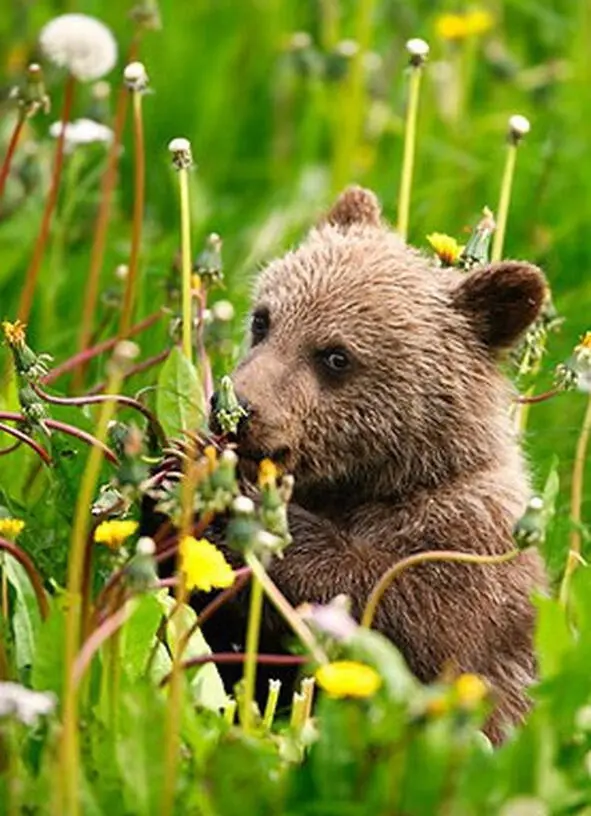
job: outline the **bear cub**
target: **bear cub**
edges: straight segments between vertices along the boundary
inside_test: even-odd
[[[509,261],[482,266],[469,273],[442,267],[407,245],[383,223],[376,196],[362,188],[348,188],[299,248],[272,262],[258,278],[252,312],[250,349],[231,377],[237,394],[248,410],[248,420],[239,428],[237,448],[244,474],[251,474],[264,456],[276,460],[295,476],[295,494],[288,513],[293,542],[270,566],[270,575],[292,604],[325,603],[341,593],[350,597],[353,615],[359,617],[374,585],[391,564],[422,550],[458,550],[484,554],[504,553],[513,547],[512,531],[530,496],[527,472],[510,416],[512,389],[498,367],[499,358],[538,316],[547,290],[541,271],[525,262]],[[374,626],[395,643],[419,680],[432,681],[447,667],[484,676],[493,690],[496,706],[486,730],[493,741],[500,742],[507,726],[520,720],[528,708],[526,687],[534,680],[532,592],[545,584],[538,553],[528,551],[512,561],[495,567],[435,562],[409,568],[390,586],[377,611]],[[224,612],[223,637],[243,643],[246,605],[235,603]],[[272,626],[262,633],[262,651],[280,650],[286,635]],[[215,650],[221,622],[217,615],[205,632]]]

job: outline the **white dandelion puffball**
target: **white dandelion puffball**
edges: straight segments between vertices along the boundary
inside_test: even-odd
[[[514,134],[520,137],[525,136],[530,131],[531,127],[529,120],[525,116],[519,115],[514,115],[509,118],[509,130]]]
[[[81,118],[65,124],[65,148],[66,152],[70,152],[79,146],[86,145],[93,143],[103,143],[107,145],[111,144],[114,137],[114,132],[108,126],[87,118]],[[60,121],[56,121],[49,127],[49,133],[54,139],[59,137],[64,124]]]
[[[39,40],[41,50],[47,58],[57,65],[65,68],[77,79],[83,81],[97,80],[112,70],[117,60],[117,45],[114,37],[109,28],[96,18],[83,14],[73,13],[59,16],[47,23],[41,32]]]
[[[50,692],[39,692],[30,690],[19,684],[12,682],[0,682],[0,718],[9,717],[14,717],[25,725],[34,725],[40,716],[49,716],[54,710],[57,702],[54,694]]]

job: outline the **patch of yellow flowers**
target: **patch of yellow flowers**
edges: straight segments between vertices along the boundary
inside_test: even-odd
[[[435,29],[438,36],[443,39],[451,41],[460,41],[472,36],[482,35],[491,29],[494,23],[494,19],[490,12],[483,9],[474,8],[462,14],[458,13],[445,13],[438,16],[435,21]]]
[[[8,517],[9,518],[0,518],[0,535],[10,540],[14,540],[20,534],[26,523],[20,519]]]

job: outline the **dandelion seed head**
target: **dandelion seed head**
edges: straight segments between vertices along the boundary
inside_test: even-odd
[[[124,82],[130,90],[139,91],[144,90],[148,83],[149,79],[144,64],[138,61],[134,61],[126,65],[123,74]]]
[[[169,142],[168,147],[172,157],[173,165],[179,170],[191,167],[193,163],[191,144],[188,139],[182,137],[178,137],[173,139]]]
[[[65,133],[64,137],[65,151],[69,153],[80,146],[96,143],[101,143],[108,145],[112,143],[114,136],[112,129],[105,125],[88,118],[81,118],[65,124]],[[49,132],[50,136],[54,138],[59,138],[64,125],[61,121],[56,121],[50,125]]]
[[[213,304],[211,309],[214,320],[224,323],[230,321],[234,318],[235,312],[233,304],[227,300],[220,300]]]
[[[117,45],[114,37],[109,28],[98,19],[84,14],[73,13],[59,16],[47,23],[41,32],[39,41],[42,52],[53,63],[68,70],[79,81],[92,81],[100,78],[113,69],[117,59]]]
[[[47,716],[55,710],[56,704],[56,696],[50,692],[43,692],[33,691],[17,683],[11,682],[0,682],[0,718],[7,717],[14,717],[25,725],[34,725],[40,716]]]
[[[149,557],[154,555],[156,551],[156,547],[155,543],[153,539],[147,536],[143,536],[139,538],[136,547],[136,554],[139,556]]]
[[[234,513],[241,515],[253,515],[255,510],[255,506],[253,501],[249,498],[243,495],[239,496],[233,501],[232,506]]]
[[[406,49],[411,58],[419,58],[423,62],[427,57],[430,50],[429,44],[424,39],[418,38],[411,38],[406,43]]]
[[[509,119],[508,126],[510,135],[518,139],[519,139],[526,135],[530,131],[531,127],[529,120],[525,116],[517,114],[518,115],[512,115]]]

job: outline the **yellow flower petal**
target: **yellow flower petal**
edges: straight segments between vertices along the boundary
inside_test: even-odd
[[[444,265],[451,266],[457,263],[465,246],[460,245],[454,238],[448,235],[440,233],[433,233],[427,236],[427,240]]]
[[[435,20],[435,28],[437,35],[443,39],[459,41],[472,36],[480,35],[491,29],[494,23],[494,18],[488,11],[481,9],[474,9],[464,14],[447,13],[439,15]]]
[[[2,322],[2,328],[5,338],[9,345],[13,347],[24,345],[25,339],[25,331],[26,325],[17,319],[14,323],[7,321]]]
[[[0,518],[0,535],[10,540],[13,540],[20,534],[26,523],[22,520],[14,518]]]
[[[379,674],[372,667],[353,661],[337,661],[321,666],[316,673],[316,679],[320,687],[333,697],[349,697],[366,698],[374,695],[383,683]]]
[[[278,468],[272,460],[265,458],[260,462],[258,476],[258,484],[259,488],[270,486],[275,486],[278,474]]]
[[[479,676],[475,674],[466,673],[459,676],[454,685],[457,701],[460,707],[468,711],[472,711],[478,707],[488,695],[488,687],[484,680]]]
[[[185,536],[179,543],[180,568],[185,577],[186,585],[188,590],[195,589],[206,591],[210,591],[214,588],[223,588],[231,586],[234,581],[234,573],[231,567],[222,554],[215,546],[205,539],[196,540],[193,536]]]
[[[135,533],[138,526],[137,522],[129,520],[125,521],[115,520],[101,522],[97,527],[94,534],[94,541],[105,545],[112,549],[117,549],[122,545],[124,541]]]

